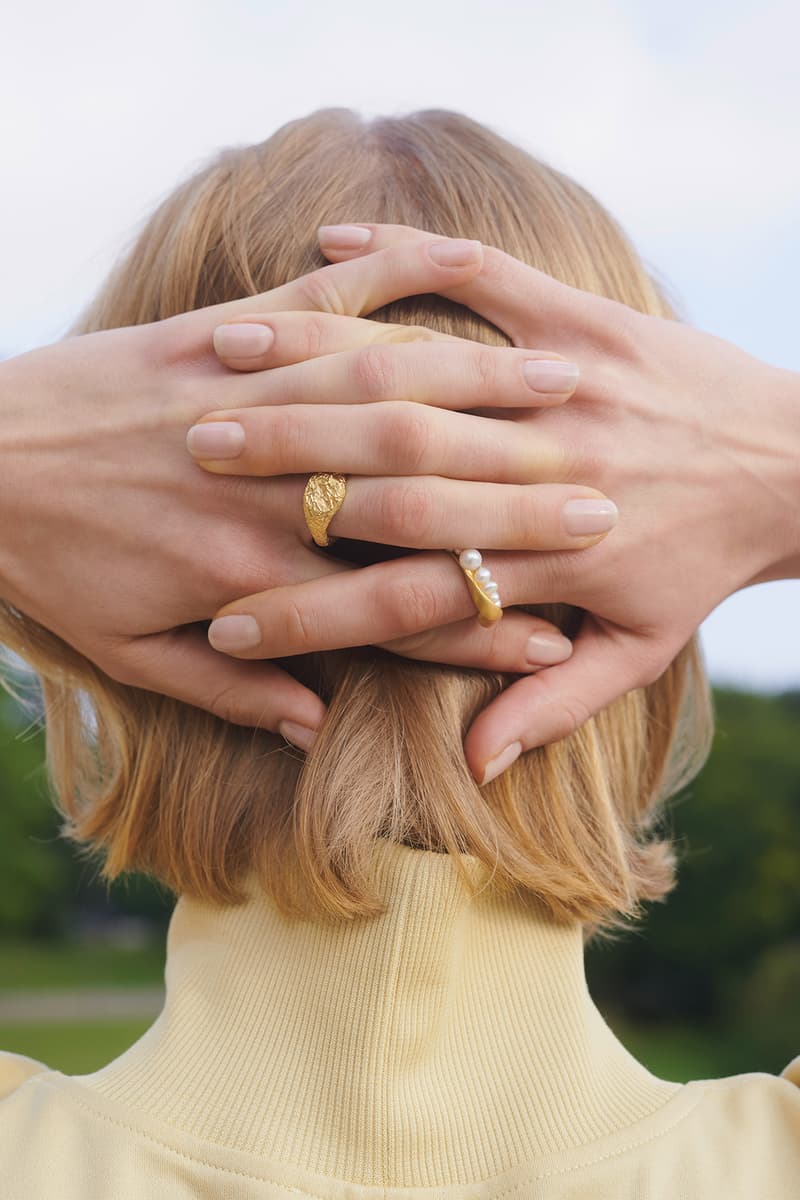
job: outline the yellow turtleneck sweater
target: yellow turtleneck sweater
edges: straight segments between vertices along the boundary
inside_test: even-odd
[[[761,1073],[682,1085],[657,1079],[629,1055],[595,1009],[585,984],[581,927],[556,925],[530,899],[501,897],[490,887],[472,901],[449,856],[384,841],[376,843],[376,879],[390,907],[384,916],[334,926],[286,919],[252,889],[245,907],[223,909],[180,899],[167,936],[166,1007],[149,1031],[119,1058],[93,1074],[69,1077],[16,1054],[0,1055],[0,1194],[3,1200],[298,1200],[689,1200],[787,1200],[800,1193],[800,1075],[797,1063],[781,1078]],[[485,883],[490,874],[475,858],[463,856],[472,878]]]

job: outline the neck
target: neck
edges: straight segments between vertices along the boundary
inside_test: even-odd
[[[452,857],[381,840],[376,843],[375,881],[389,908],[382,916],[335,924],[285,918],[253,885],[244,907],[222,909],[181,898],[169,931],[165,1010],[145,1036],[115,1062],[80,1081],[108,1099],[145,1112],[206,1140],[353,1181],[391,1186],[432,1185],[488,1178],[524,1161],[594,1140],[657,1111],[679,1088],[655,1078],[632,1058],[607,1027],[587,992],[580,924],[558,925],[530,897],[501,895],[490,886],[471,899]],[[463,855],[465,869],[476,884],[490,884],[490,874],[476,858]]]

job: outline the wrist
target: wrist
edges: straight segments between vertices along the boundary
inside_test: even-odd
[[[775,449],[762,480],[765,490],[763,502],[768,522],[768,533],[764,544],[769,557],[764,567],[750,582],[757,583],[773,580],[800,578],[800,373],[768,367],[769,374],[762,395],[765,402],[762,410],[774,433],[771,441]]]
[[[26,416],[26,403],[32,404],[30,379],[26,379],[18,366],[27,356],[0,361],[0,599],[17,603],[17,590],[14,582],[20,541],[24,541],[25,535],[24,519],[26,479],[31,474],[31,464],[27,455],[23,427]]]

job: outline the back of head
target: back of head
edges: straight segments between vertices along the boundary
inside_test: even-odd
[[[332,918],[379,914],[384,908],[370,881],[371,846],[379,836],[435,851],[476,856],[493,869],[495,886],[530,891],[559,919],[579,919],[594,929],[608,928],[637,913],[640,900],[661,898],[673,884],[674,863],[669,843],[654,834],[659,803],[695,774],[709,750],[711,727],[708,687],[694,637],[656,682],[617,700],[565,740],[527,752],[504,774],[481,790],[463,762],[462,738],[473,717],[514,677],[410,661],[370,648],[311,655],[285,663],[329,703],[329,716],[307,761],[275,735],[228,724],[199,709],[112,681],[48,630],[0,605],[0,639],[37,668],[48,712],[48,765],[68,836],[103,854],[107,879],[131,869],[149,873],[176,892],[220,903],[239,903],[250,872],[285,913]],[[261,145],[229,150],[175,191],[156,212],[75,332],[142,323],[268,290],[325,264],[315,239],[318,225],[353,221],[407,224],[496,246],[572,286],[608,296],[648,313],[672,315],[628,242],[598,203],[581,188],[483,127],[455,113],[432,111],[365,123],[347,110],[325,110],[291,123]],[[478,316],[442,299],[426,296],[398,302],[375,314],[376,320],[403,321],[501,346],[509,340]],[[583,614],[564,604],[528,607],[574,637]]]

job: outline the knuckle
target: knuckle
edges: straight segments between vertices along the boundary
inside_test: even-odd
[[[394,343],[427,342],[438,340],[444,340],[443,335],[424,326],[414,325],[388,325],[373,335],[377,343]]]
[[[346,315],[346,306],[342,295],[336,281],[336,275],[333,268],[322,268],[297,281],[298,294],[302,302],[313,310],[340,315]]]
[[[609,456],[600,439],[593,441],[587,438],[582,440],[576,439],[571,446],[564,445],[562,449],[565,466],[565,480],[580,482],[600,488],[608,470]]]
[[[606,350],[611,350],[614,356],[623,360],[638,360],[641,350],[642,322],[643,314],[624,304],[606,297],[594,296],[591,301],[591,314],[599,329],[599,336]]]
[[[261,474],[272,473],[278,475],[290,473],[297,469],[303,447],[303,428],[297,414],[288,407],[280,406],[268,411],[262,418],[265,422],[261,443],[258,448],[259,460],[259,470]]]
[[[197,584],[216,597],[217,607],[234,599],[244,598],[276,585],[276,561],[264,554],[263,541],[259,529],[241,528],[241,512],[243,505],[241,501],[229,504],[228,515],[218,524],[206,529],[203,537],[193,549],[192,556],[187,562],[187,575],[197,580]],[[238,489],[239,498],[247,495],[247,502],[252,506],[252,493],[246,494],[243,489]]]
[[[192,322],[190,317],[194,314],[182,313],[153,321],[142,327],[143,333],[141,349],[149,363],[164,364],[172,366],[180,365],[186,361],[187,347],[190,343]]]
[[[396,375],[394,358],[387,347],[379,344],[366,347],[356,354],[352,367],[353,377],[357,393],[371,402],[395,399]]]
[[[137,669],[134,659],[126,658],[123,651],[117,650],[99,655],[95,653],[94,658],[95,665],[99,667],[105,675],[113,681],[126,686],[136,686],[142,682],[142,672]]]
[[[226,723],[249,725],[250,723],[245,712],[242,701],[241,690],[237,687],[228,685],[219,692],[212,696],[206,706],[209,712]]]
[[[382,417],[378,449],[383,463],[402,474],[414,475],[422,471],[428,459],[432,436],[429,411],[423,406],[407,402],[392,402],[386,405]]]
[[[542,544],[544,530],[544,522],[537,503],[537,492],[535,486],[531,487],[522,486],[509,498],[506,527],[515,547],[523,549],[535,549]]]
[[[249,552],[244,548],[232,548],[220,554],[212,567],[209,560],[209,568],[211,581],[221,595],[239,598],[245,598],[257,591],[264,589],[263,575],[260,579],[255,566],[259,559],[253,552],[255,548],[251,546]]]
[[[380,503],[380,516],[381,530],[390,543],[408,547],[424,547],[430,543],[435,517],[433,500],[429,490],[422,484],[410,481],[397,484],[386,485]]]
[[[301,341],[305,361],[322,356],[326,343],[326,322],[324,318],[316,314],[312,313],[303,318],[303,329]]]
[[[591,709],[580,696],[572,694],[563,697],[562,704],[565,719],[563,736],[569,736],[573,734],[579,729],[594,715]]]
[[[284,653],[288,654],[301,653],[319,648],[315,643],[316,628],[312,613],[306,610],[295,601],[289,600],[284,611],[284,634],[286,646],[285,650],[278,649],[278,654]]]
[[[475,381],[480,394],[486,393],[493,394],[496,390],[498,382],[498,361],[496,353],[489,347],[475,351],[471,363]]]
[[[637,656],[632,675],[632,688],[637,689],[648,687],[658,679],[666,668],[668,661],[664,661],[662,654],[650,648],[642,650]]]
[[[441,611],[442,607],[440,599],[433,588],[428,584],[417,582],[405,581],[394,586],[386,595],[386,605],[392,624],[398,631],[398,636],[409,635],[433,628],[444,623]]]

